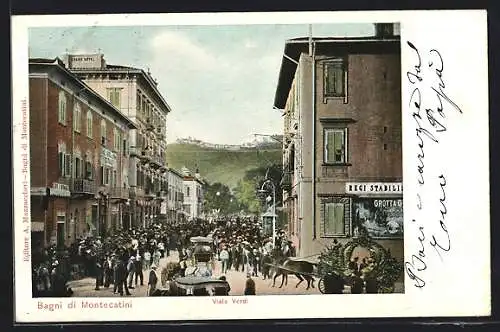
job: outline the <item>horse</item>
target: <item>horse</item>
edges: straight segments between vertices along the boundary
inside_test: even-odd
[[[282,276],[282,280],[279,288],[282,288],[283,284],[287,285],[288,279],[288,274],[294,274],[299,280],[295,287],[297,288],[305,279],[307,282],[307,286],[306,290],[314,287],[314,282],[315,280],[312,274],[314,272],[314,268],[316,264],[311,263],[311,262],[286,259],[281,266],[276,267],[276,271],[273,278],[273,282],[272,287],[275,287],[275,282],[277,277]]]

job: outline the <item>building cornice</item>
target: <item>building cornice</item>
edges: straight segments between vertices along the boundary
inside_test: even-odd
[[[96,111],[90,104],[81,98],[79,98],[81,94],[87,95],[89,99],[98,103],[104,110],[109,112],[114,115],[119,119],[130,129],[137,129],[136,125],[133,123],[123,114],[108,101],[106,100],[82,81],[74,74],[60,64],[60,60],[58,59],[52,62],[30,62],[29,67],[30,75],[34,74],[37,75],[44,74],[48,75],[50,80],[62,88],[76,97],[82,102],[91,108]],[[72,91],[50,77],[50,72],[54,72],[63,76],[71,82],[80,91]],[[41,69],[41,72],[34,70],[37,68]]]

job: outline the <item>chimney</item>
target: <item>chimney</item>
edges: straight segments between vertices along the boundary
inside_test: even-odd
[[[375,23],[375,36],[382,39],[394,37],[394,23]]]

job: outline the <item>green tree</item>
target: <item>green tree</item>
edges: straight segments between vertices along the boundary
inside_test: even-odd
[[[237,186],[235,190],[235,194],[237,199],[240,204],[241,209],[247,212],[257,214],[261,212],[261,203],[256,195],[256,191],[255,182],[251,180],[246,180],[244,179],[239,181]]]
[[[234,213],[238,211],[238,206],[236,198],[231,192],[230,188],[226,185],[218,182],[212,184],[206,183],[204,190],[205,194],[204,195],[205,200],[204,204],[206,213],[210,213],[215,210],[218,210],[220,214],[225,214],[223,215]]]

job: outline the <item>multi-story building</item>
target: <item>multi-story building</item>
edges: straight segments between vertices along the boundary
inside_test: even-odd
[[[184,181],[184,177],[182,173],[174,169],[169,168],[167,172],[168,178],[168,192],[165,213],[166,213],[167,221],[171,223],[175,223],[184,221]]]
[[[284,207],[287,212],[289,236],[297,248],[300,256],[318,255],[334,238],[341,242],[357,236],[362,229],[368,231],[369,235],[392,252],[398,259],[403,259],[402,170],[401,111],[401,74],[400,37],[394,33],[393,24],[376,25],[376,35],[367,37],[345,38],[297,38],[286,42],[275,98],[274,107],[284,111],[284,136],[283,155],[284,175],[282,181],[284,192]]]
[[[190,170],[184,167],[182,170],[183,175],[184,195],[184,200],[183,202],[185,215],[191,220],[205,217],[204,216],[203,209],[204,193],[203,189],[204,183],[200,175],[198,169],[193,176]]]
[[[128,142],[128,151],[130,159],[128,184],[130,188],[131,219],[134,226],[145,226],[161,213],[161,202],[165,200],[167,189],[166,138],[166,118],[171,109],[159,91],[156,82],[152,77],[150,73],[138,68],[106,64],[103,54],[90,54],[88,55],[66,55],[65,62],[69,69],[99,94],[108,100],[128,118],[137,128],[129,131]]]
[[[70,244],[80,237],[90,233],[104,235],[112,230],[127,227],[127,219],[123,217],[127,211],[128,190],[127,185],[129,157],[125,148],[125,141],[129,131],[137,128],[122,113],[69,71],[65,67],[61,59],[29,59],[29,66],[31,182],[31,216],[33,224],[33,247],[42,247],[48,244]]]

